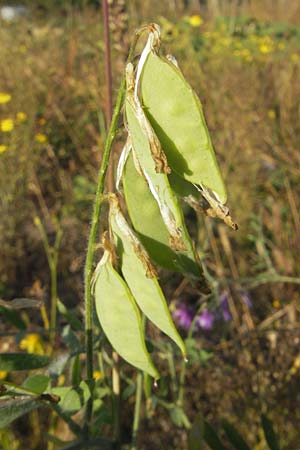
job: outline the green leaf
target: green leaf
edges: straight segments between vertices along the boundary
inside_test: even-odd
[[[185,346],[174,325],[166,300],[157,280],[155,271],[147,253],[136,236],[130,228],[120,210],[119,204],[115,196],[110,198],[110,222],[117,246],[118,255],[120,259],[121,269],[124,277],[138,305],[142,311],[155,325],[172,339],[178,346],[185,356],[186,351]]]
[[[62,301],[58,299],[57,302],[57,306],[59,311],[61,315],[63,315],[68,322],[74,331],[82,331],[83,329],[83,325],[82,323],[76,315],[66,308]]]
[[[197,414],[194,421],[189,433],[188,438],[188,450],[203,450],[204,448],[204,422],[202,414]]]
[[[21,384],[24,388],[28,389],[37,394],[42,394],[47,389],[50,379],[48,376],[41,374],[37,374],[29,377]]]
[[[134,394],[136,390],[136,386],[135,383],[133,383],[126,386],[124,390],[123,388],[122,395],[122,400],[126,400]]]
[[[145,112],[166,154],[170,167],[179,175],[192,183],[203,185],[216,193],[223,204],[226,202],[227,194],[216,159],[200,101],[177,67],[166,59],[159,57],[154,51],[150,51],[144,65],[140,83],[142,100]]]
[[[59,404],[59,405],[66,414],[71,415],[75,414],[76,413],[80,410],[82,406],[80,394],[74,389],[69,389],[66,393],[62,398]]]
[[[81,347],[79,340],[73,330],[72,330],[70,325],[66,325],[63,329],[63,330],[61,335],[64,343],[68,346],[71,351],[71,352],[75,352],[79,350]]]
[[[182,409],[182,408],[176,406],[170,409],[170,414],[172,422],[178,427],[182,427],[189,428],[190,424],[190,423],[186,415]]]
[[[243,438],[239,433],[234,426],[225,420],[223,420],[222,423],[223,428],[225,432],[230,443],[233,445],[234,449],[239,450],[250,450],[250,448]]]
[[[79,386],[75,388],[68,386],[59,387],[55,387],[51,389],[51,394],[55,395],[60,397],[60,401],[58,405],[64,413],[70,416],[74,415],[77,412],[86,404],[90,397],[90,391],[86,382],[82,381]]]
[[[196,260],[192,242],[183,223],[182,238],[186,247],[186,251],[174,251],[170,246],[170,235],[162,218],[158,205],[150,191],[146,180],[137,171],[134,164],[132,151],[128,156],[123,173],[123,188],[129,215],[135,230],[153,261],[163,267],[173,271],[188,273],[201,278],[202,271],[200,265]]]
[[[33,354],[17,353],[2,353],[0,356],[0,371],[12,371],[31,370],[43,367],[49,364],[50,360],[48,356],[42,355]]]
[[[124,281],[112,266],[111,257],[110,253],[106,250],[95,272],[93,284],[96,308],[97,313],[101,326],[114,349],[127,361],[134,366],[148,373],[153,377],[157,379],[159,375],[151,360],[150,356],[146,348],[142,323],[140,314],[137,306],[128,287]]]
[[[205,420],[204,427],[204,439],[205,441],[212,450],[227,450],[225,446],[222,443],[218,435],[211,425],[207,422]]]
[[[270,449],[271,450],[280,450],[278,439],[273,428],[272,422],[268,418],[264,413],[261,417],[261,423],[263,428],[265,439]]]
[[[77,386],[80,384],[81,380],[81,362],[78,354],[73,359],[72,369],[71,374],[72,372],[72,384],[73,386]]]
[[[24,321],[22,320],[20,316],[16,311],[12,310],[9,309],[2,306],[0,306],[0,315],[1,315],[9,322],[13,325],[20,330],[24,330],[26,329],[26,325]]]
[[[43,406],[43,404],[33,399],[27,398],[18,399],[20,398],[12,400],[0,400],[0,428],[4,428],[10,424],[13,421],[19,417],[33,410]]]

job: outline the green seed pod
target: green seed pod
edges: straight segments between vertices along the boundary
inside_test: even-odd
[[[133,94],[132,65],[128,63],[127,68],[127,96],[125,104],[126,117],[129,136],[131,140],[133,151],[138,161],[143,175],[147,181],[149,188],[159,207],[161,215],[170,235],[170,244],[173,250],[185,250],[185,245],[182,236],[182,216],[179,204],[170,186],[167,175],[169,171],[164,154],[162,150],[159,142],[148,121],[138,100],[136,101]]]
[[[156,34],[150,32],[149,39],[141,56],[137,71],[136,96],[139,90],[145,113],[155,132],[167,157],[168,165],[179,175],[194,184],[202,185],[211,190],[222,204],[226,203],[227,195],[223,180],[216,159],[200,101],[177,67],[168,60],[157,55],[156,49],[159,45],[156,30]]]
[[[154,379],[158,379],[159,375],[153,364],[149,354],[146,348],[142,323],[139,311],[134,299],[126,283],[113,267],[112,262],[112,255],[109,250],[105,250],[104,254],[95,271],[93,282],[93,287],[97,314],[102,328],[112,346],[120,356],[129,363],[152,376]]]
[[[198,277],[202,277],[202,270],[200,264],[197,260],[194,251],[193,245],[184,224],[183,218],[182,221],[182,238],[186,247],[186,251],[175,252],[169,245],[169,233],[162,218],[158,205],[150,191],[147,182],[143,176],[138,173],[133,160],[133,155],[131,152],[127,158],[123,173],[122,181],[126,204],[132,224],[139,238],[146,249],[149,255],[155,263],[165,268],[170,270],[192,275]],[[181,179],[184,183],[188,183],[185,180]],[[173,172],[169,177],[173,176]]]
[[[156,277],[156,272],[146,251],[134,233],[129,226],[121,212],[118,201],[116,196],[110,196],[110,211],[109,216],[111,228],[115,239],[122,273],[138,305],[147,318],[151,320],[157,327],[171,338],[178,345],[184,356],[186,351],[185,346],[175,327],[164,296]]]

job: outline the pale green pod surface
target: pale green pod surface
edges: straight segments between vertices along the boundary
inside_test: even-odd
[[[145,126],[149,124],[141,108],[137,105],[135,105],[133,99],[128,95],[126,102],[126,116],[133,149],[138,160],[144,175],[147,179],[148,186],[158,205],[162,216],[170,235],[170,244],[173,250],[183,250],[185,247],[182,237],[182,216],[180,206],[170,186],[167,175],[164,173],[157,172],[149,140],[150,139],[145,130]],[[144,123],[144,129],[142,125]]]
[[[182,198],[187,197],[192,195],[195,199],[200,199],[201,195],[194,185],[178,175],[173,171],[168,177],[171,186],[176,195]]]
[[[151,320],[156,326],[173,340],[178,346],[183,354],[187,353],[182,339],[177,331],[172,319],[166,300],[155,275],[155,272],[148,255],[131,229],[120,211],[117,204],[114,201],[110,203],[110,222],[117,246],[117,252],[120,260],[121,270],[124,277],[138,305],[147,318]]]
[[[227,198],[226,189],[220,172],[206,124],[200,101],[177,67],[166,59],[160,57],[152,50],[145,61],[140,82],[140,89],[144,110],[158,138],[167,157],[168,163],[176,173],[192,183],[205,186],[215,192],[220,200],[224,204]]]
[[[105,262],[99,266],[95,275],[94,290],[96,309],[99,320],[104,332],[112,346],[121,357],[134,366],[152,376],[153,378],[158,379],[159,375],[153,364],[145,344],[142,323],[139,311],[137,306],[128,287],[125,282],[113,267],[109,257],[104,253]]]
[[[182,237],[187,251],[174,252],[169,245],[169,233],[161,216],[159,208],[155,200],[150,191],[146,181],[137,171],[134,164],[132,152],[127,159],[122,178],[124,193],[129,214],[131,220],[135,230],[148,253],[155,263],[167,269],[192,275],[198,277],[202,277],[202,270],[195,258],[192,242],[183,223]],[[181,179],[184,183],[188,183],[185,180]]]

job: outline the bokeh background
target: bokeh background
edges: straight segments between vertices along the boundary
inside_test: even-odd
[[[143,24],[155,21],[162,27],[163,51],[175,55],[184,74],[201,99],[219,163],[228,188],[230,210],[240,229],[235,233],[219,221],[197,216],[186,209],[188,223],[214,288],[213,297],[198,320],[198,325],[190,341],[192,356],[188,370],[186,385],[186,411],[191,421],[200,409],[214,425],[223,417],[238,425],[253,449],[265,449],[259,418],[262,412],[268,413],[278,431],[283,449],[300,449],[299,421],[300,417],[300,331],[299,327],[300,297],[300,199],[300,3],[295,0],[212,0],[202,1],[110,0],[114,98],[120,80],[134,30]],[[70,309],[82,314],[83,268],[91,209],[105,136],[105,101],[106,97],[102,13],[97,1],[34,0],[21,3],[10,17],[4,7],[17,3],[1,2],[0,37],[0,299],[7,300],[26,297],[42,299],[49,309],[50,275],[40,223],[51,247],[57,234],[61,234],[57,269],[59,298]],[[2,308],[0,346],[2,351],[21,347],[25,351],[42,351],[45,338],[34,331],[44,326],[40,313],[21,313],[8,318]],[[185,283],[177,276],[162,272],[161,276],[174,316],[183,335],[187,334],[193,315],[202,300],[201,287]],[[184,449],[186,444],[186,434],[162,407],[143,425],[148,434],[142,438],[141,449]],[[30,449],[44,448],[42,432],[29,423],[33,430]],[[13,427],[14,449],[24,448],[25,429]],[[119,130],[114,149],[115,160],[124,142],[124,134]],[[31,340],[23,336],[24,329],[31,331]],[[133,406],[130,397],[123,416]],[[64,344],[58,340],[57,352]],[[166,385],[170,383],[166,367]]]

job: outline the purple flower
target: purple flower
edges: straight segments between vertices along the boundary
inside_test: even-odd
[[[224,290],[220,296],[220,306],[223,319],[226,322],[230,321],[232,318],[231,312],[230,311],[228,297],[228,292]]]
[[[215,318],[215,314],[207,309],[205,307],[199,315],[196,321],[196,324],[201,328],[205,330],[211,330],[213,327]]]
[[[178,325],[187,330],[190,328],[193,318],[193,313],[191,309],[187,305],[183,304],[181,304],[181,305],[177,307],[175,311],[174,310],[173,315],[176,320],[178,324]]]

